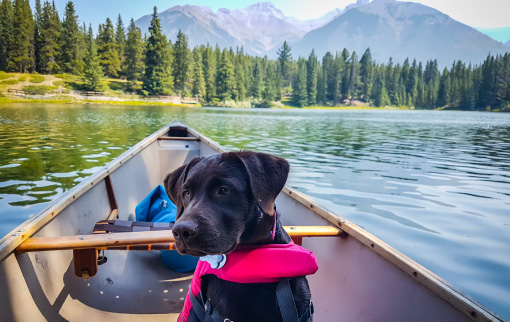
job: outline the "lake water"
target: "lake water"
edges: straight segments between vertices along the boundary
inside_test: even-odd
[[[333,211],[362,227],[434,272],[460,290],[505,318],[510,320],[510,114],[424,111],[276,110],[152,107],[18,104],[0,107],[0,237],[8,233],[18,225],[44,208],[52,201],[146,136],[173,120],[181,120],[229,149],[251,149],[283,156],[292,164],[288,184],[309,195]]]

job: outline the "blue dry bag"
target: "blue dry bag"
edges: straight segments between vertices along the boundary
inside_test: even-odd
[[[175,222],[176,218],[176,206],[169,198],[163,186],[159,185],[141,202],[136,207],[135,211],[136,217],[136,221],[149,222]],[[198,258],[187,255],[182,256],[177,251],[171,250],[167,251],[161,251],[162,258],[164,265],[173,270],[179,272],[188,272],[193,270],[196,266]]]

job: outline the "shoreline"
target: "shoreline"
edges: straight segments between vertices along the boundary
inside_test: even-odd
[[[121,98],[111,99],[113,97],[97,97],[101,99],[81,99],[74,96],[69,96],[65,95],[52,98],[30,97],[20,97],[3,94],[0,98],[0,104],[32,103],[53,104],[86,105],[116,105],[139,106],[166,106],[177,107],[198,108],[207,107],[232,108],[255,109],[259,110],[268,109],[281,109],[304,110],[381,110],[379,111],[397,110],[401,111],[408,110],[427,110],[425,109],[415,109],[414,107],[400,106],[387,106],[383,107],[365,106],[352,106],[348,105],[340,106],[312,106],[298,107],[287,105],[271,107],[247,107],[225,106],[221,106],[196,104],[178,103],[159,101],[135,100],[126,100]],[[469,110],[446,108],[438,108],[429,111],[469,111]],[[486,111],[480,110],[473,110],[470,112],[499,112],[508,113],[510,110],[490,110]]]

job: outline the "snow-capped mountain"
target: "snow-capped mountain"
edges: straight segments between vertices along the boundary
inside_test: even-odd
[[[263,55],[276,46],[282,44],[284,40],[295,41],[301,38],[309,31],[322,26],[330,21],[341,12],[336,10],[318,19],[303,21],[285,16],[283,12],[268,2],[254,4],[246,8],[233,10],[223,8],[215,12],[208,7],[187,5],[173,7],[158,14],[160,19],[163,31],[169,39],[174,40],[179,29],[188,35],[191,46],[209,43],[213,46],[217,43],[220,47],[239,47],[243,46],[245,51],[252,54]],[[143,32],[147,32],[152,15],[146,15],[137,20],[136,24],[141,28]]]
[[[402,62],[407,56],[423,62],[429,59],[438,59],[441,66],[450,65],[455,59],[476,64],[481,62],[489,52],[496,54],[508,51],[507,47],[476,30],[453,19],[435,9],[416,3],[391,0],[358,0],[342,10],[336,9],[317,19],[303,21],[287,16],[270,2],[256,3],[243,9],[219,9],[216,13],[210,7],[186,5],[173,7],[158,14],[164,32],[170,40],[175,41],[178,30],[182,30],[188,37],[190,47],[208,43],[212,46],[218,44],[220,48],[243,48],[246,53],[275,58],[277,50],[285,40],[292,45],[292,57],[307,56],[313,48],[320,58],[328,51],[334,53],[346,48],[351,52],[355,50],[360,57],[369,46],[375,61],[386,62],[390,56],[397,62]],[[136,24],[147,34],[152,15],[146,15],[137,20]]]

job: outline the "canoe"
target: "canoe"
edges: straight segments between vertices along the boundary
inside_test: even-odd
[[[150,238],[156,244],[171,242],[171,232],[163,231],[109,234],[111,245],[105,245],[104,235],[99,243],[90,235],[96,223],[106,219],[133,220],[135,207],[153,188],[162,183],[165,175],[197,156],[205,156],[226,151],[221,146],[182,123],[174,122],[149,136],[56,200],[47,208],[18,227],[0,241],[0,321],[176,321],[191,280],[191,273],[178,273],[164,267],[158,251],[112,250],[110,246],[127,246],[144,244],[143,238]],[[307,196],[286,186],[276,200],[283,226],[320,226],[324,229],[339,233],[314,237],[312,232],[299,239],[304,247],[315,252],[320,269],[316,274],[308,277],[315,309],[314,321],[502,321],[504,320],[461,293],[436,275],[353,223],[330,211]],[[97,267],[97,272],[76,269],[76,265],[87,265],[80,262],[83,249],[92,247],[94,256],[97,249],[106,249],[107,262]]]

